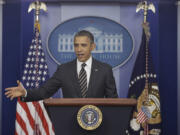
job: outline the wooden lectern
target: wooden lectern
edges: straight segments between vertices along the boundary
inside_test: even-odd
[[[132,115],[132,111],[136,104],[136,100],[134,99],[118,98],[84,98],[86,99],[80,98],[56,98],[52,99],[48,99],[44,100],[44,102],[45,106],[54,126],[56,135],[126,135],[126,131],[128,128],[130,119]],[[81,128],[78,123],[77,120],[77,114],[80,108],[85,105],[94,105],[98,107],[99,107],[102,112],[103,118],[101,125],[96,129],[92,131],[88,131]]]

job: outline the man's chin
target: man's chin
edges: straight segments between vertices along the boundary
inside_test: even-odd
[[[76,58],[81,62],[85,62],[86,60],[87,59],[81,58]]]

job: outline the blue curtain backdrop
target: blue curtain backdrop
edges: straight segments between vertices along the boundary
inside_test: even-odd
[[[2,87],[3,87],[2,92],[2,124],[1,123],[2,129],[1,134],[4,135],[13,135],[15,130],[15,122],[16,104],[16,100],[11,101],[4,96],[4,90],[6,87],[13,86],[17,85],[15,80],[20,80],[23,69],[24,62],[27,55],[28,48],[30,44],[32,39],[33,29],[33,14],[28,14],[27,11],[30,2],[11,1],[3,5],[3,55],[3,61],[2,74],[3,72]]]
[[[155,15],[149,14],[149,20],[152,34],[150,42],[151,50],[156,71],[159,76],[160,92],[162,107],[163,129],[163,133],[164,135],[168,134],[177,135],[177,51],[177,18],[176,20],[177,12],[176,14],[177,8],[175,4],[175,0],[170,1],[164,0],[158,1],[154,0],[153,3],[155,3],[157,11]],[[4,5],[3,6],[3,78],[2,82],[3,86],[2,93],[2,135],[14,135],[14,127],[16,107],[16,100],[11,101],[4,96],[4,88],[16,85],[16,80],[20,79],[23,69],[24,62],[27,55],[27,50],[31,42],[33,30],[33,13],[27,14],[27,11],[30,1],[26,2],[17,0],[15,0]]]

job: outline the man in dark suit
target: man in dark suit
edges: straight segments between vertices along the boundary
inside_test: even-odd
[[[18,80],[18,85],[19,86],[15,87],[6,88],[6,92],[5,94],[7,97],[12,99],[16,97],[22,97],[23,101],[34,101],[43,99],[51,97],[59,88],[62,88],[63,96],[66,98],[102,98],[107,97],[112,98],[116,98],[118,97],[116,89],[115,81],[113,76],[112,69],[109,65],[96,60],[92,57],[91,52],[95,47],[94,38],[92,34],[89,32],[84,30],[77,33],[74,38],[74,50],[77,57],[78,58],[74,60],[65,64],[60,65],[54,74],[48,81],[39,88],[36,89],[26,90],[20,82]]]

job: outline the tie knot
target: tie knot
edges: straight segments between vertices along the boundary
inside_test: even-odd
[[[86,63],[82,63],[81,67],[82,66],[83,69],[86,65]]]

